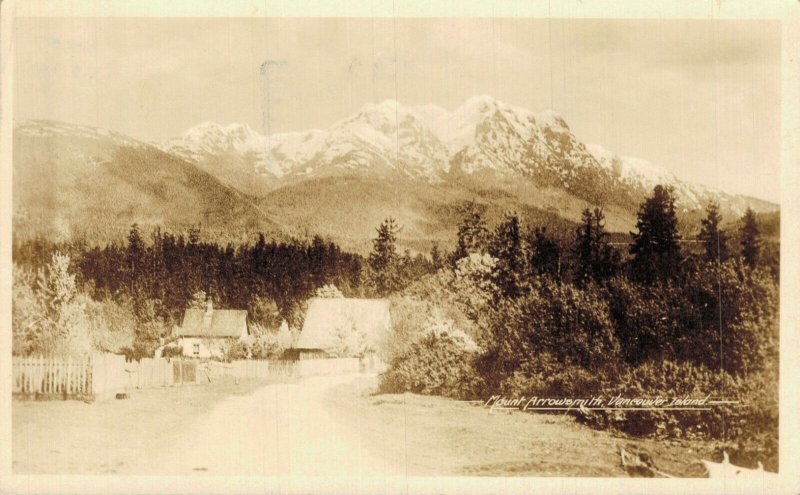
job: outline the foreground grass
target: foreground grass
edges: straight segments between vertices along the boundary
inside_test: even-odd
[[[18,474],[93,474],[136,473],[152,454],[164,448],[198,417],[229,396],[247,394],[264,385],[263,381],[242,380],[238,384],[228,377],[218,379],[211,383],[131,391],[127,400],[103,400],[92,403],[80,401],[35,401],[13,400],[12,405],[12,470]]]
[[[495,410],[491,412],[482,406],[443,398],[408,394],[375,395],[375,379],[362,378],[355,383],[328,392],[325,402],[340,420],[353,426],[353,434],[360,436],[380,454],[395,459],[407,475],[528,476],[575,476],[606,477],[629,476],[620,465],[619,448],[649,452],[660,470],[676,476],[689,477],[701,476],[702,472],[694,462],[701,458],[718,460],[713,454],[715,445],[710,442],[685,442],[622,438],[578,424],[572,416]]]

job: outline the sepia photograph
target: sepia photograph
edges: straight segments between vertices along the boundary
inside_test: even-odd
[[[343,11],[337,16],[15,16],[5,51],[3,112],[10,199],[7,272],[10,309],[3,319],[9,380],[2,392],[11,412],[7,450],[14,477],[89,476],[96,480],[146,476],[180,477],[186,490],[214,477],[264,477],[262,493],[290,493],[310,478],[344,493],[410,493],[409,479],[637,478],[746,479],[768,488],[786,473],[780,368],[782,272],[782,139],[784,32],[781,19],[355,16]]]

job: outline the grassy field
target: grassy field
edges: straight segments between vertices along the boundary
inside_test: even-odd
[[[152,453],[160,451],[171,442],[196,418],[227,397],[251,393],[265,383],[252,381],[241,381],[237,384],[228,378],[220,378],[209,384],[139,390],[132,390],[128,400],[104,400],[89,404],[81,401],[36,401],[14,400],[12,404],[12,449],[13,469],[16,474],[110,474],[119,473],[134,474],[145,465]]]
[[[361,436],[382,455],[396,458],[409,475],[532,476],[578,476],[607,477],[628,476],[620,465],[619,448],[648,452],[660,470],[676,476],[689,477],[702,476],[702,471],[693,462],[701,458],[719,460],[712,454],[713,444],[706,442],[685,442],[622,438],[578,424],[572,416],[510,411],[491,411],[479,405],[442,398],[411,394],[393,395],[374,395],[375,381],[361,378],[356,385],[341,386],[326,393],[325,402],[334,412],[334,416],[353,426],[353,434]]]

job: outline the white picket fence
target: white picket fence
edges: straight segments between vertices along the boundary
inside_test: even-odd
[[[87,396],[92,394],[92,368],[90,360],[80,360],[39,357],[13,358],[12,367],[12,393],[17,394],[72,397]]]
[[[12,392],[19,395],[32,396],[46,396],[79,397],[112,393],[128,390],[177,385],[187,383],[196,383],[198,375],[197,370],[198,363],[194,360],[151,358],[127,362],[124,356],[109,354],[98,354],[82,360],[64,359],[48,357],[14,357],[12,364]]]
[[[241,360],[230,362],[222,362],[210,361],[201,366],[199,373],[210,381],[223,376],[233,377],[239,379],[256,379],[272,381],[284,381],[296,376],[296,362],[292,361],[276,360]]]
[[[14,357],[12,364],[13,373],[12,382],[13,394],[25,396],[36,396],[74,398],[103,395],[130,390],[208,382],[220,377],[227,376],[239,379],[255,379],[275,382],[310,376],[359,372],[365,366],[356,358],[309,359],[296,361],[243,360],[225,363],[211,361],[204,363],[191,359],[146,358],[139,361],[126,361],[125,356],[110,354],[97,354],[86,359],[80,360],[39,357]]]
[[[127,390],[169,386],[198,382],[198,361],[189,359],[144,358],[139,361],[126,361],[124,356],[109,354],[102,354],[92,357],[92,389],[94,394]]]

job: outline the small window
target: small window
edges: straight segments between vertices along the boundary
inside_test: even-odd
[[[199,356],[200,350],[200,346],[198,343],[194,343],[196,344],[193,344],[193,355],[198,356]]]

